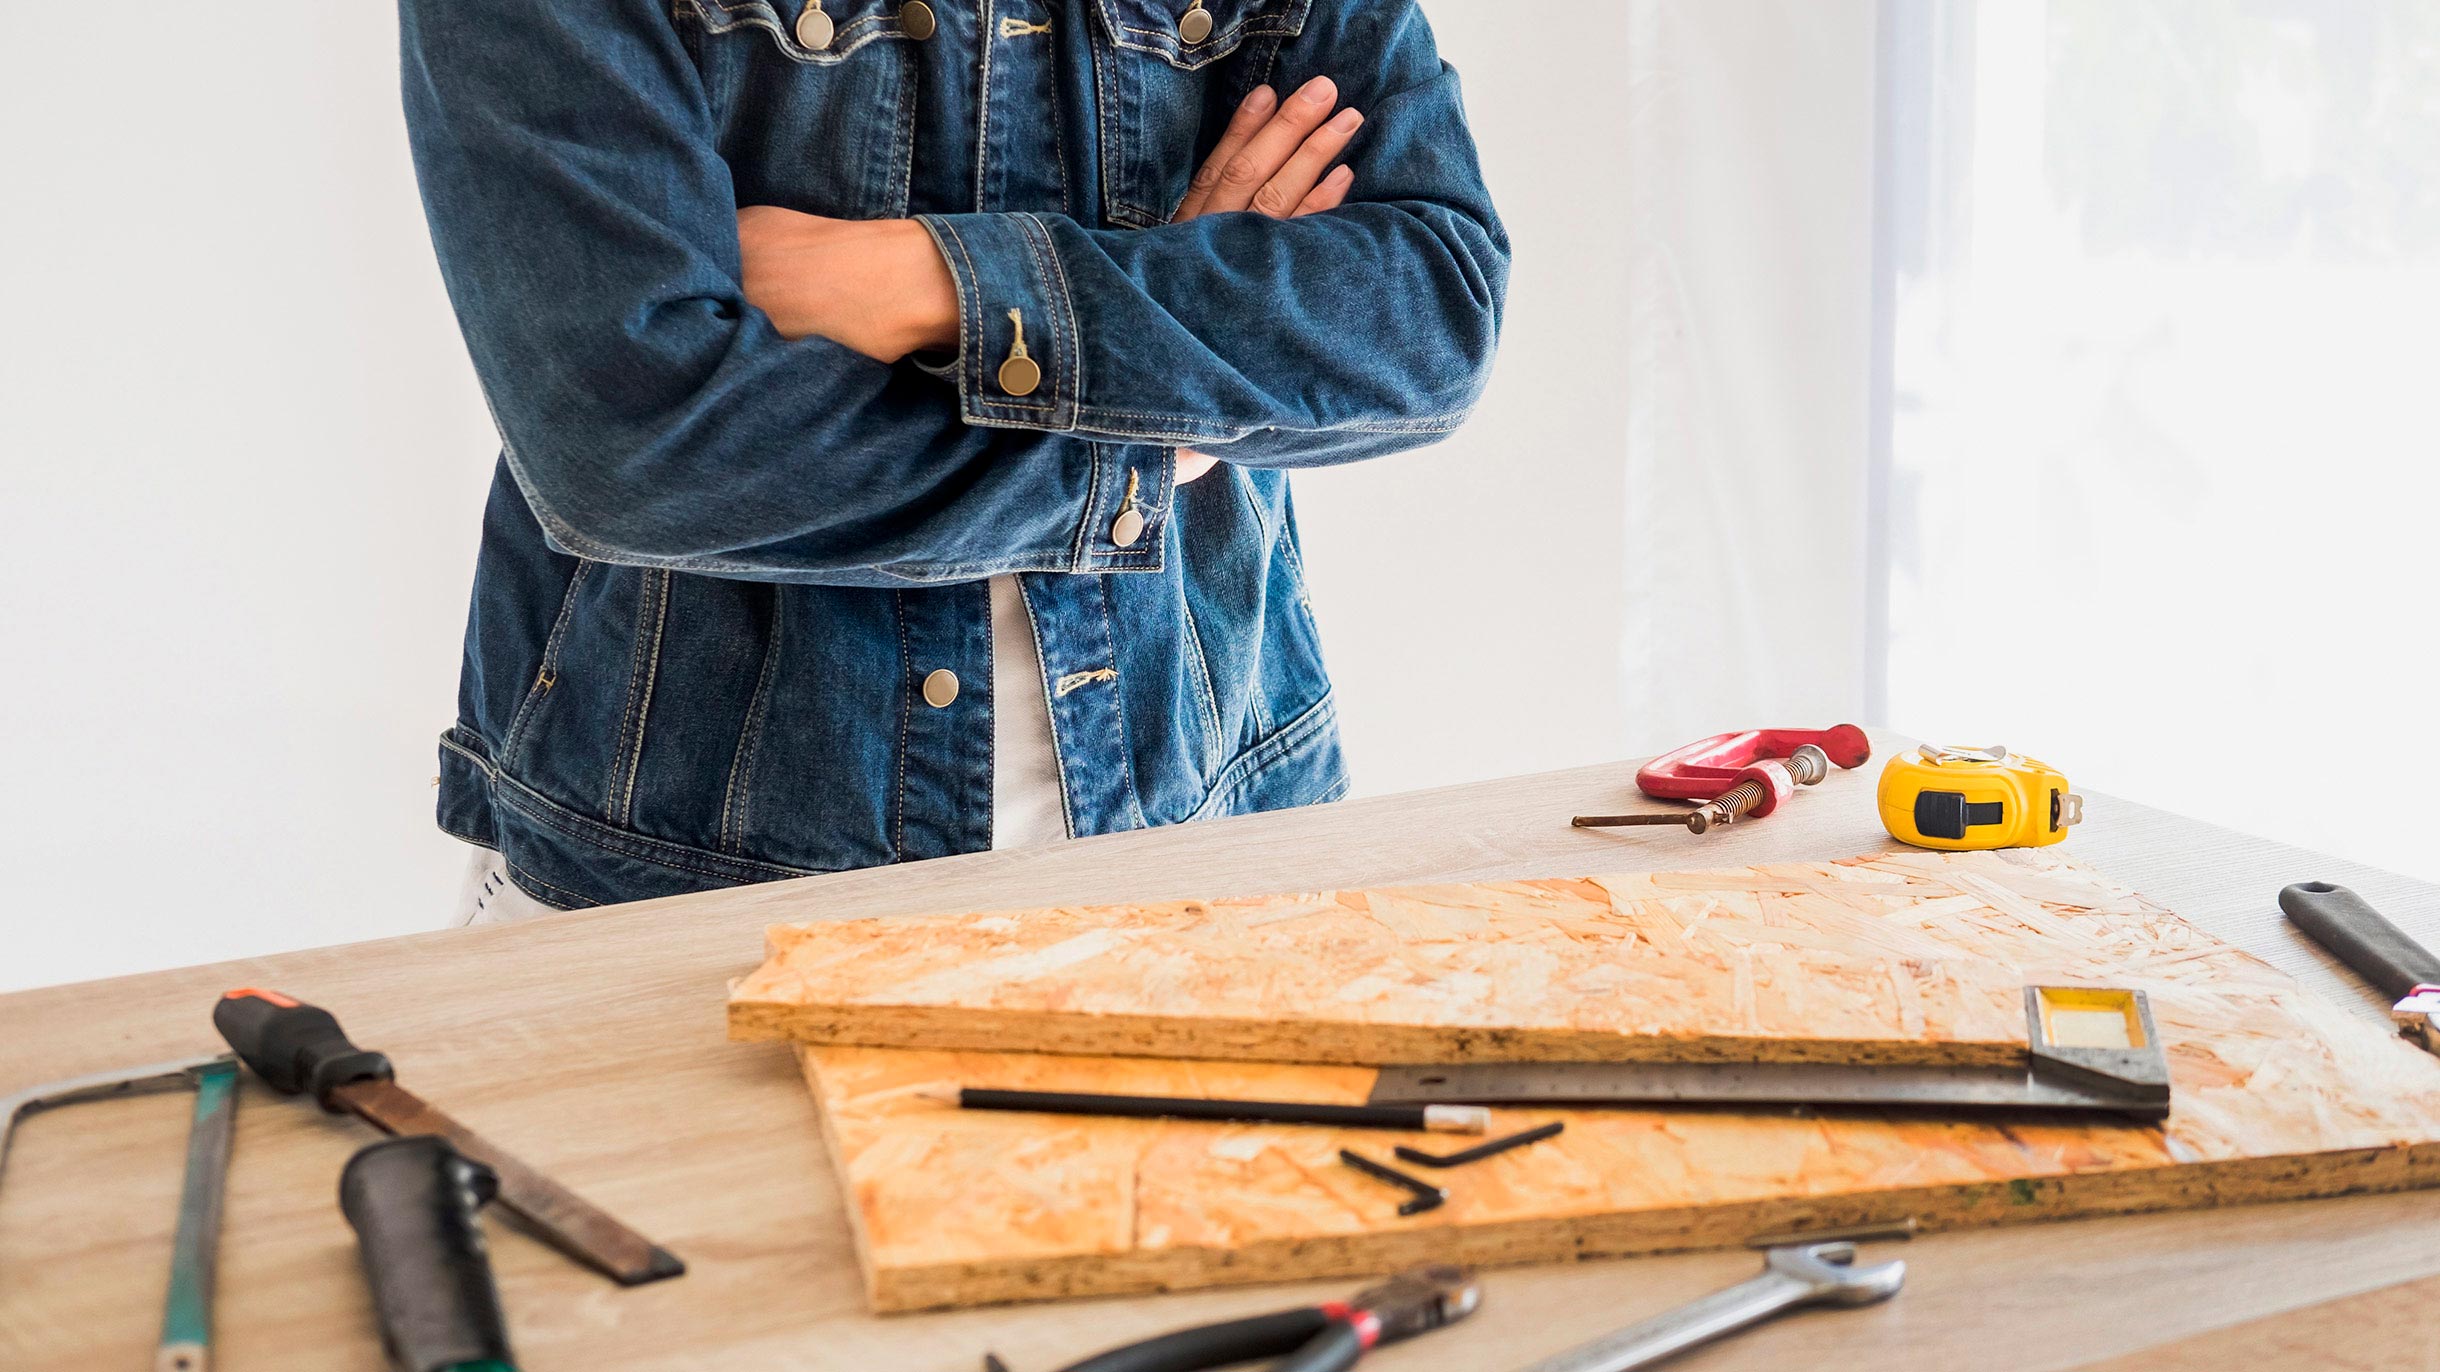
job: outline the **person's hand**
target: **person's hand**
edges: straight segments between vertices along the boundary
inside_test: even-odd
[[[1275,218],[1294,218],[1338,208],[1355,180],[1352,167],[1333,164],[1362,125],[1363,115],[1352,107],[1332,112],[1338,96],[1334,82],[1317,76],[1282,104],[1270,86],[1258,86],[1242,102],[1209,158],[1196,173],[1172,222],[1182,222],[1207,214],[1246,209]],[[1178,450],[1174,485],[1184,485],[1210,472],[1217,459],[1189,448]]]
[[[1283,103],[1268,85],[1259,86],[1244,98],[1209,158],[1195,174],[1172,222],[1183,222],[1211,213],[1247,210],[1282,219],[1327,211],[1341,204],[1355,176],[1350,166],[1332,166],[1364,122],[1361,112],[1351,107],[1333,113],[1339,92],[1328,77],[1314,77]]]
[[[784,337],[822,336],[882,362],[893,363],[920,349],[955,347],[960,325],[954,278],[927,230],[913,219],[845,220],[805,214],[770,206],[748,206],[737,212],[743,284],[748,302],[763,310]]]

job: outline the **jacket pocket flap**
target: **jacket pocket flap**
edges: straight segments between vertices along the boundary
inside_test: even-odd
[[[1095,0],[1112,42],[1121,48],[1151,53],[1182,69],[1195,70],[1229,55],[1249,36],[1295,36],[1301,34],[1313,0],[1202,0],[1198,6],[1194,0]],[[1209,16],[1209,30],[1185,17],[1196,8]],[[1197,32],[1203,35],[1191,43],[1185,35]]]
[[[905,38],[892,7],[879,0],[822,0],[821,13],[829,22],[823,32],[824,46],[818,50],[807,47],[800,37],[806,0],[673,0],[676,17],[698,21],[708,33],[719,34],[751,29],[765,32],[785,55],[801,64],[833,65],[879,39]]]

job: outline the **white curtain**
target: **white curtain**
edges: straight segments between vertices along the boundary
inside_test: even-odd
[[[1888,706],[1892,723],[1965,742],[2004,742],[2046,757],[2086,783],[2256,832],[2427,876],[2440,876],[2439,803],[2414,758],[2432,697],[2433,460],[2440,455],[2440,342],[2440,8],[2421,0],[2231,5],[2203,0],[2016,0],[1982,4],[1887,0],[1884,99],[1891,108],[1882,234],[1893,268],[1887,472]]]
[[[1741,727],[1827,725],[1873,714],[1867,480],[1870,454],[1876,7],[1867,0],[1641,0],[1629,6],[1627,220],[1629,354],[1622,391],[1627,480],[1628,605],[1621,666],[1632,742],[1658,750],[1713,732]]]
[[[2421,0],[2229,5],[2211,0],[1638,0],[1629,6],[1626,613],[1621,680],[1635,741],[1656,748],[1719,728],[1858,718],[1960,743],[2004,743],[2059,764],[2083,784],[2405,871],[2440,877],[2440,803],[2414,759],[2436,664],[2431,562],[2440,439],[2440,8]]]

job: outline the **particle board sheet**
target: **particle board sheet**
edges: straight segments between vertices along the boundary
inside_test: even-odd
[[[1654,890],[1685,892],[1903,886],[1920,899],[1879,902],[1857,920],[1886,946],[1929,959],[1928,930],[1947,959],[1978,961],[1997,981],[2124,985],[2147,990],[2171,1065],[2175,1106],[2164,1125],[2134,1126],[2073,1117],[1974,1119],[1879,1111],[1799,1113],[1708,1109],[1498,1110],[1498,1133],[1564,1119],[1560,1137],[1435,1177],[1451,1189],[1446,1207],[1400,1219],[1396,1193],[1337,1162],[1342,1146],[1385,1159],[1397,1142],[1445,1152],[1470,1142],[1458,1136],[957,1111],[932,1094],[957,1085],[1357,1102],[1368,1093],[1372,1072],[1350,1066],[807,1045],[797,1049],[847,1194],[872,1306],[889,1311],[1330,1276],[1361,1277],[1419,1260],[1520,1263],[1735,1244],[1759,1234],[1912,1217],[1933,1229],[2428,1186],[2440,1179],[2440,1061],[2301,989],[2267,965],[2199,931],[2160,906],[2047,852],[1881,855],[1828,864],[1652,880]],[[1724,959],[1766,958],[1774,928],[1799,947],[1817,924],[1784,919],[1767,899],[1711,935]]]
[[[765,963],[731,991],[731,1036],[829,1044],[1328,1063],[1687,1059],[1977,1064],[2020,1060],[2026,1048],[2021,981],[1979,954],[1993,927],[2048,929],[2039,879],[2022,873],[2016,888],[1861,864],[1819,863],[1704,872],[1623,875],[775,926]]]

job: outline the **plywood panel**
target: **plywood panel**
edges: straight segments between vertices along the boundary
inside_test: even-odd
[[[731,993],[731,1035],[830,1044],[1336,1063],[1678,1059],[1975,1063],[2015,1061],[2025,1052],[2021,981],[1980,955],[1993,927],[2075,941],[2031,894],[1862,866],[1782,864],[1713,872],[1642,874],[812,924],[772,929],[767,961]]]
[[[927,1094],[954,1085],[1357,1101],[1371,1073],[1348,1067],[821,1046],[799,1050],[849,1194],[871,1301],[882,1310],[1375,1272],[1421,1258],[1522,1262],[1736,1243],[1761,1232],[1912,1216],[1936,1228],[2431,1185],[2440,1178],[2440,1061],[2299,990],[2276,970],[2051,852],[1948,855],[1907,853],[1755,870],[1811,899],[1851,885],[1871,892],[1849,942],[1914,948],[1928,937],[1997,981],[2125,984],[2146,990],[2171,1061],[2176,1105],[2164,1127],[2066,1120],[1983,1122],[1865,1113],[1843,1116],[1684,1110],[1498,1111],[1500,1132],[1564,1118],[1560,1138],[1443,1176],[1453,1192],[1448,1207],[1401,1220],[1394,1193],[1336,1163],[1341,1146],[1385,1156],[1398,1141],[1443,1150],[1450,1139],[1327,1129],[960,1112]],[[1649,877],[1653,891],[1752,891],[1755,878],[1721,874]],[[1766,896],[1737,923],[1801,932]]]

